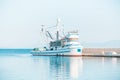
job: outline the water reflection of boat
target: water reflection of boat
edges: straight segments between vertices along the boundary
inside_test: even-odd
[[[61,79],[59,80],[64,80],[66,78],[70,78],[74,80],[74,79],[78,79],[78,78],[82,73],[82,68],[83,64],[82,61],[82,57],[51,57],[50,60],[50,67],[51,73],[55,73],[57,77],[58,80]],[[51,76],[55,76],[53,75],[51,74]],[[65,74],[67,75],[64,75]]]
[[[105,78],[104,75],[105,73],[107,76],[108,77],[109,72],[113,72],[109,74],[114,75],[113,71],[117,71],[119,75],[118,67],[120,59],[118,58],[99,57],[69,57],[53,56],[32,56],[34,61],[35,62],[31,64],[34,64],[33,69],[36,71],[33,73],[37,73],[39,78],[43,77],[41,78],[44,78],[39,80],[88,80],[90,79],[95,80],[97,77],[97,79],[101,79]],[[98,76],[94,78],[94,75]],[[44,76],[39,76],[42,75]],[[100,76],[101,75],[103,76]]]
[[[76,58],[74,57],[70,59],[70,73],[72,78],[76,79],[80,76],[82,75],[83,67],[83,63],[82,58]]]
[[[78,31],[72,31],[67,33],[69,34],[66,34],[62,31],[62,32],[60,31],[60,26],[59,25],[60,20],[58,18],[57,23],[56,29],[57,28],[55,35],[56,33],[56,38],[54,39],[50,33],[50,32],[46,30],[45,32],[46,36],[48,36],[51,40],[49,44],[50,45],[46,47],[46,46],[42,48],[34,48],[32,52],[30,53],[35,56],[48,55],[63,55],[61,56],[66,55],[70,55],[68,56],[75,55],[82,55],[82,47],[79,42],[79,38]],[[63,33],[65,34],[61,34],[59,33],[61,32],[62,33]],[[42,30],[43,32],[43,29]],[[62,36],[63,35],[65,36]]]
[[[82,57],[69,57],[55,56],[51,56],[47,57],[49,56],[45,57],[43,56],[37,57],[37,56],[33,59],[34,61],[35,69],[41,70],[42,68],[44,71],[44,73],[40,74],[48,75],[50,76],[50,80],[64,80],[68,79],[73,80],[78,80],[78,78],[82,75],[83,69],[83,64]],[[51,74],[46,73],[48,72]]]

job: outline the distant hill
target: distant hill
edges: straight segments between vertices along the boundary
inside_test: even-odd
[[[95,42],[91,43],[83,43],[83,46],[86,47],[99,48],[120,48],[120,40],[111,40],[113,41],[102,42],[98,43],[100,42],[96,43],[97,42],[93,43]]]

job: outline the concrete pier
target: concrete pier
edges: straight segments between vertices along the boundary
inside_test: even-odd
[[[85,48],[84,47],[82,56],[87,56],[100,57],[120,57],[120,48]]]

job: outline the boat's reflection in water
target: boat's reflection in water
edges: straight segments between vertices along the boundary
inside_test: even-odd
[[[52,74],[54,75],[50,75],[54,77],[56,74],[56,78],[59,79],[64,80],[62,79],[67,79],[72,78],[73,79],[77,79],[80,74],[81,71],[82,73],[82,57],[50,57],[50,70],[51,74],[54,73]]]
[[[90,77],[92,80],[96,79],[100,79],[105,78],[110,76],[106,74],[109,74],[113,76],[114,70],[115,72],[117,68],[118,70],[118,65],[120,61],[120,59],[119,58],[103,57],[72,57],[56,56],[41,56],[37,57],[34,57],[33,59],[36,66],[36,61],[38,66],[39,65],[40,68],[38,68],[41,72],[45,72],[44,74],[42,73],[39,74],[44,76],[41,77],[48,77],[49,79],[50,80],[73,80],[84,79],[89,80]],[[95,75],[97,76],[94,76]]]
[[[82,72],[83,68],[82,70],[83,66],[82,57],[79,57],[75,58],[77,57],[72,57],[70,60],[70,73],[72,78],[78,78],[81,74],[82,76]]]
[[[56,56],[37,56],[39,57],[35,57],[33,58],[34,62],[34,63],[39,64],[43,64],[40,66],[43,66],[44,65],[46,69],[42,70],[43,71],[47,72],[46,75],[48,75],[49,73],[50,80],[57,80],[72,79],[78,79],[82,73],[83,67],[82,57],[70,57]],[[45,70],[50,70],[48,71]]]

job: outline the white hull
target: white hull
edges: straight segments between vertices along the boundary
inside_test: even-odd
[[[30,53],[34,56],[44,56],[42,55],[46,56],[44,55],[49,56],[51,55],[52,56],[76,56],[74,55],[78,56],[76,55],[82,55],[82,48],[81,51],[79,51],[76,49],[71,49],[73,50],[68,49],[66,50],[57,50],[49,51],[51,50],[45,51],[33,51]]]

